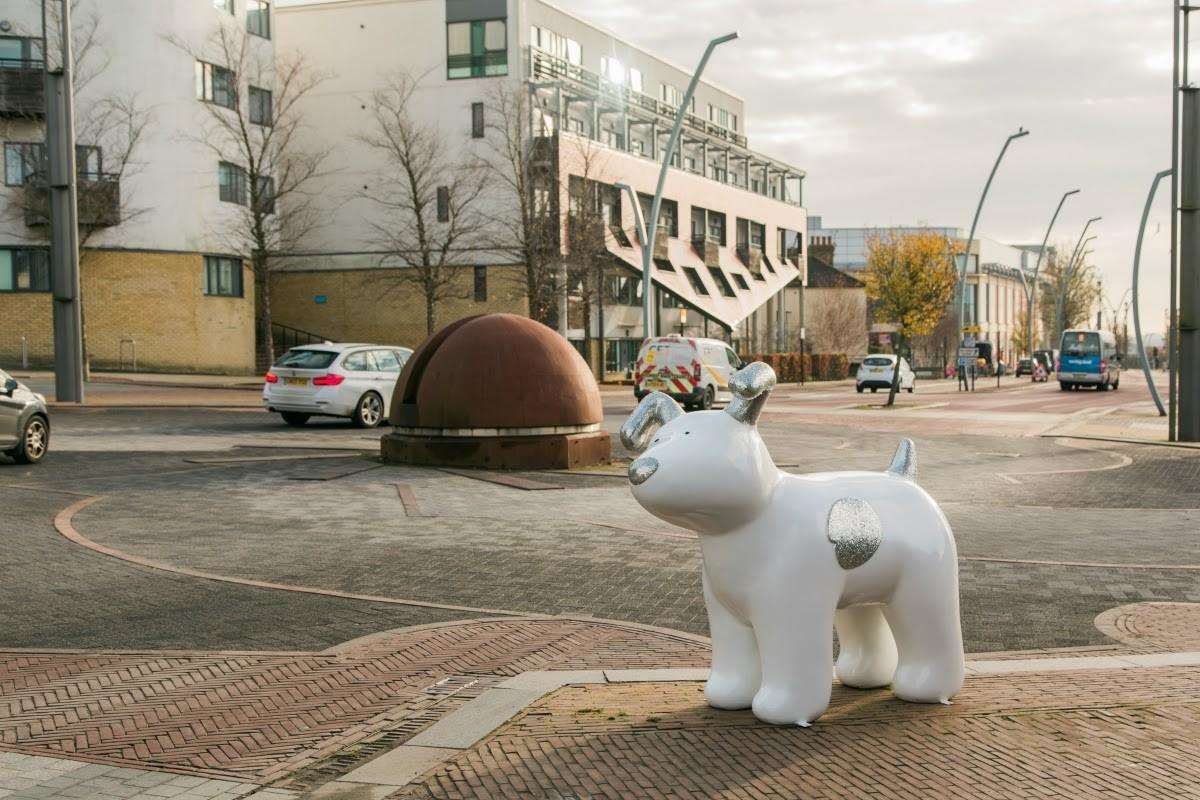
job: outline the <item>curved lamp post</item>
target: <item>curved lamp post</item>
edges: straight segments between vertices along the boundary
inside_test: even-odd
[[[739,35],[736,31],[713,39],[709,42],[690,81],[676,114],[670,136],[664,153],[651,210],[650,219],[643,221],[645,236],[642,243],[643,288],[643,329],[645,338],[650,338],[653,334],[651,327],[651,279],[651,268],[653,245],[657,230],[661,203],[668,169],[681,132],[682,123],[702,73],[714,49],[721,44],[737,39]],[[636,209],[635,214],[640,214],[639,203],[631,188],[626,187],[633,198],[633,203]]]
[[[1026,344],[1030,358],[1032,357],[1034,345],[1032,332],[1040,267],[1049,237],[1058,215],[1069,196],[1080,192],[1079,188],[1064,193],[1049,223],[1040,249],[1039,249],[1032,282],[1032,290],[1026,283],[1025,288],[1027,295]]]
[[[1135,248],[1132,277],[1132,303],[1135,334],[1139,358],[1145,379],[1160,416],[1166,416],[1167,412],[1155,386],[1144,346],[1140,322],[1139,297],[1139,278],[1140,258],[1144,234],[1149,214],[1158,186],[1162,179],[1171,175],[1173,171],[1169,169],[1157,173],[1151,185],[1143,211]]]
[[[966,272],[969,261],[970,252],[981,211],[991,184],[1008,147],[1014,140],[1028,135],[1029,131],[1020,126],[1018,131],[1007,138],[999,153],[983,189],[974,215],[962,261],[959,280],[960,290],[960,328],[965,326],[966,292]]]

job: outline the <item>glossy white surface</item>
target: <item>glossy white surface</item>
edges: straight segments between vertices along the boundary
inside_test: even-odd
[[[777,469],[753,421],[742,422],[725,410],[678,415],[659,427],[630,468],[634,498],[656,517],[699,532],[704,563],[703,586],[713,642],[713,664],[705,695],[713,707],[733,709],[751,707],[758,718],[770,723],[808,725],[825,711],[831,694],[832,628],[837,629],[841,650],[836,666],[837,677],[849,687],[872,688],[890,684],[898,698],[916,702],[947,702],[961,687],[965,673],[960,621],[956,548],[950,527],[935,501],[901,471],[788,474]],[[868,505],[883,527],[878,547],[862,565],[847,570],[839,565],[828,524],[834,504],[847,499]],[[755,362],[736,374],[732,385],[748,393],[775,382],[766,365]],[[629,443],[664,414],[635,413],[621,432]],[[670,401],[656,393],[642,403]],[[755,395],[739,398],[752,404]],[[912,456],[897,460],[912,465]]]

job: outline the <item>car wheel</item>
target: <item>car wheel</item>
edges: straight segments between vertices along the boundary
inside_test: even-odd
[[[44,417],[34,415],[26,424],[22,434],[20,442],[15,450],[11,451],[14,460],[22,464],[35,464],[41,461],[47,452],[49,444],[49,427]]]
[[[870,389],[871,393],[877,393],[877,387],[871,387]]]
[[[856,389],[857,393],[863,393],[864,389],[864,388],[861,384],[857,384],[859,385],[856,385]]]
[[[914,392],[915,386],[915,382],[914,380],[907,388],[907,392],[911,394],[912,393]]]
[[[705,390],[701,402],[701,410],[709,410],[712,408],[715,401],[715,388],[710,384]]]
[[[1097,391],[1102,392],[1109,390],[1109,383],[1106,381],[1097,385]]]
[[[1115,390],[1114,391],[1119,389],[1119,378],[1117,381],[1112,384],[1112,390]]]
[[[311,415],[302,413],[290,412],[281,412],[281,416],[283,420],[287,425],[295,427],[305,426]]]
[[[367,392],[359,401],[355,409],[352,419],[354,426],[362,428],[374,428],[382,422],[383,416],[383,401],[380,395],[374,392]]]
[[[1060,391],[1069,391],[1071,387],[1068,383],[1060,381]]]

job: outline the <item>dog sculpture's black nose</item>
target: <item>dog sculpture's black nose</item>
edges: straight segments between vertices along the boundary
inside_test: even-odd
[[[658,469],[660,465],[656,458],[648,457],[642,457],[633,461],[630,465],[628,471],[629,480],[635,486],[643,483],[651,477]]]

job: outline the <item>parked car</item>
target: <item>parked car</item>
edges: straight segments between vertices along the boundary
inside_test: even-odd
[[[1032,358],[1024,358],[1019,360],[1015,372],[1015,376],[1019,378],[1025,375],[1032,375],[1034,370],[1034,363]]]
[[[0,452],[21,464],[35,464],[41,461],[48,451],[50,438],[49,414],[44,396],[34,392],[0,369]]]
[[[1058,351],[1051,349],[1040,349],[1034,351],[1033,358],[1041,362],[1045,368],[1047,372],[1053,372],[1055,367],[1058,356]]]
[[[891,354],[873,354],[864,359],[856,375],[856,391],[860,393],[869,388],[873,393],[880,389],[889,389],[893,380],[893,374],[898,356]],[[899,388],[911,393],[915,390],[915,374],[905,358],[899,358]]]
[[[742,361],[723,340],[695,338],[672,334],[645,340],[640,349],[634,367],[634,394],[639,401],[652,391],[663,391],[689,409],[699,408],[709,409],[717,402],[727,402],[733,398],[728,385],[731,374],[742,367]]]
[[[411,349],[370,344],[345,344],[325,343],[300,346],[288,350],[272,367],[265,377],[262,402],[269,411],[280,413],[284,422],[293,426],[303,426],[313,415],[349,418],[357,427],[374,428],[388,417],[394,389],[401,370],[412,353]]]

